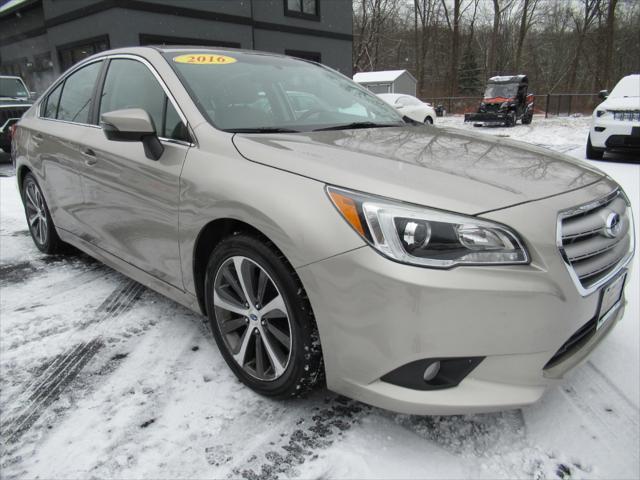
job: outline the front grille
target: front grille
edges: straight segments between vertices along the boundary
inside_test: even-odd
[[[558,246],[570,272],[582,294],[589,294],[608,280],[627,263],[633,254],[634,244],[631,210],[627,200],[620,190],[616,191],[601,200],[561,213],[559,218],[558,237]]]
[[[612,111],[614,120],[629,121],[640,121],[640,110],[620,110],[616,111]]]
[[[0,128],[5,124],[7,120],[15,118],[19,118],[29,109],[29,105],[24,107],[20,107],[0,108]]]
[[[480,112],[496,112],[500,111],[501,104],[499,103],[487,103],[489,104],[485,104],[483,108],[481,108]]]

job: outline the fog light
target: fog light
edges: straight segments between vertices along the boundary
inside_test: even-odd
[[[436,361],[432,363],[425,369],[423,376],[423,378],[425,382],[429,382],[435,378],[438,374],[440,370],[440,361]]]

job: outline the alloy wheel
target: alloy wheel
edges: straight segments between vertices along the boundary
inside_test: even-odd
[[[292,348],[292,336],[290,315],[283,297],[275,283],[263,267],[253,260],[242,256],[232,256],[221,264],[215,276],[213,302],[217,325],[227,347],[237,364],[250,375],[262,381],[271,381],[280,377],[286,370],[290,360]]]
[[[29,227],[36,241],[41,245],[45,245],[47,241],[48,230],[47,217],[44,200],[34,181],[28,181],[25,190],[26,210]]]

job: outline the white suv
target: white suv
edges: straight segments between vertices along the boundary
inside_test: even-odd
[[[640,74],[633,74],[621,79],[608,97],[606,91],[601,92],[606,100],[596,107],[593,113],[593,120],[586,147],[586,158],[591,159],[602,159],[605,150],[617,149],[634,150],[640,153]]]

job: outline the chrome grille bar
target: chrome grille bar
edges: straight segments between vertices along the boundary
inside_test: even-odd
[[[628,199],[620,189],[616,190],[602,199],[560,213],[558,217],[557,245],[578,290],[584,296],[590,294],[611,279],[628,264],[633,255],[635,244],[632,213]]]

